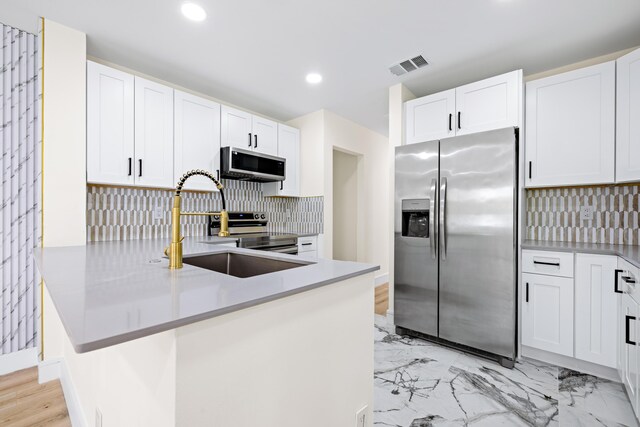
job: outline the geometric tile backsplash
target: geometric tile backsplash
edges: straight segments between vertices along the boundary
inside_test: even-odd
[[[169,239],[171,222],[170,212],[174,191],[170,190],[92,185],[87,185],[87,242],[102,241],[144,239],[157,237]],[[259,211],[267,213],[269,220],[268,231],[304,234],[321,234],[323,230],[323,197],[280,198],[263,196],[261,183],[232,180],[223,180],[227,210],[232,211]],[[220,193],[182,191],[182,210],[187,211],[207,211],[221,209]],[[207,218],[184,216],[182,220],[182,235],[187,236],[203,236],[207,234],[206,226]],[[154,219],[155,207],[160,207],[162,219]]]
[[[622,185],[620,186],[604,186],[540,189],[530,189],[526,191],[526,238],[543,241],[558,241],[640,245],[639,209],[640,185]],[[594,208],[593,220],[580,220],[580,210],[581,206],[590,206]]]

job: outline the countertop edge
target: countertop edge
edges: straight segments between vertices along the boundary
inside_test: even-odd
[[[174,321],[135,331],[81,344],[76,344],[69,334],[69,330],[61,318],[64,327],[68,337],[76,353],[81,354],[119,344],[142,338],[159,333],[164,332],[205,320],[236,312],[262,304],[282,299],[294,295],[374,272],[380,270],[380,266],[374,265],[361,270],[318,282],[309,285],[241,303],[205,313],[200,314],[187,318]]]

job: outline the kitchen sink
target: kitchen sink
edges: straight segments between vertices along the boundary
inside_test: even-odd
[[[183,263],[221,273],[241,278],[246,278],[275,272],[305,266],[311,264],[310,262],[294,262],[230,252],[218,253],[205,255],[189,256],[183,258]]]

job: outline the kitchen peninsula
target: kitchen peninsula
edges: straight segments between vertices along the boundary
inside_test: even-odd
[[[293,256],[228,247],[233,238],[193,237],[184,239],[184,268],[171,271],[162,252],[167,239],[106,242],[77,246],[38,249],[36,261],[73,350],[66,352],[66,362],[85,418],[101,417],[103,426],[116,425],[204,425],[237,426],[252,425],[305,426],[352,425],[355,413],[366,405],[369,420],[372,402],[373,352],[373,272],[379,268],[375,265],[319,259],[312,263]],[[243,278],[189,265],[190,260],[203,254],[239,257],[286,264],[288,269]]]

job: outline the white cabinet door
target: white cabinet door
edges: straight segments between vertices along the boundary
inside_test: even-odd
[[[216,176],[220,165],[215,162],[219,158],[220,140],[220,105],[212,101],[179,91],[175,91],[174,124],[175,128],[174,151],[174,177],[176,181],[186,172],[193,169],[201,169],[211,172]],[[189,190],[218,191],[212,181],[202,176],[194,176],[187,181],[184,188]]]
[[[263,193],[267,196],[275,196],[300,197],[300,174],[299,170],[300,164],[300,130],[286,125],[278,124],[278,156],[286,159],[286,167],[285,171],[286,179],[282,182],[263,183]]]
[[[522,282],[523,286],[522,295],[523,300],[522,305],[522,344],[528,346],[568,356],[573,356],[573,279],[524,273]]]
[[[519,126],[520,116],[520,104],[522,97],[522,69],[456,88],[456,105],[457,111],[455,125],[456,135],[460,135],[514,126]]]
[[[609,62],[529,82],[526,86],[526,183],[527,187],[546,186],[598,184],[614,182],[615,154],[615,62]]]
[[[277,122],[256,116],[252,116],[252,129],[254,142],[253,147],[254,150],[262,153],[271,155],[278,156],[278,126]]]
[[[221,108],[221,147],[229,146],[237,148],[253,149],[252,124],[252,114],[222,105]]]
[[[640,63],[640,48],[622,57],[617,60],[617,90],[616,129],[616,182],[640,181],[640,119]]]
[[[175,185],[173,175],[174,168],[173,159],[173,89],[169,87],[135,76],[135,183],[139,186],[171,188]]]
[[[134,145],[134,76],[94,62],[87,61],[87,181],[93,183],[124,185],[134,185],[133,169]]]
[[[618,300],[614,287],[617,264],[617,256],[582,254],[576,254],[575,284],[575,357],[584,360],[616,369],[617,353],[617,338],[616,340]]]
[[[416,143],[444,138],[455,135],[454,125],[455,125],[456,102],[455,89],[445,91],[406,102],[405,106],[406,128],[405,126],[406,144]]]
[[[638,331],[638,323],[639,307],[637,302],[627,294],[625,292],[620,300],[619,326],[620,332],[619,350],[621,353],[621,379],[626,389],[630,401],[637,414],[638,406],[638,390],[640,385],[638,381],[639,376],[639,362],[638,341],[639,336]]]

